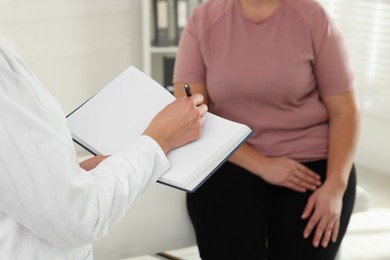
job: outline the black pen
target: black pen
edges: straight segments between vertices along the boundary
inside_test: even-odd
[[[185,83],[184,86],[185,92],[187,97],[191,97],[192,95],[190,87],[191,86],[187,83]]]

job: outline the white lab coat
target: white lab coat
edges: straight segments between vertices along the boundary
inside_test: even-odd
[[[136,198],[144,189],[148,182],[154,181],[169,168],[169,162],[158,144],[151,137],[143,136],[129,144],[121,151],[105,160],[88,173],[79,167],[73,144],[63,112],[57,102],[44,88],[21,59],[10,50],[4,43],[0,41],[0,259],[9,260],[17,259],[22,260],[45,259],[50,260],[93,259],[91,243],[94,239],[105,234],[112,229],[126,213]]]

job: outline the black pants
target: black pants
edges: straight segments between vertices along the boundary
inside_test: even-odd
[[[204,184],[196,192],[187,195],[187,207],[195,229],[196,237],[202,259],[207,260],[291,260],[327,260],[334,259],[346,230],[353,208],[355,197],[356,177],[355,168],[352,169],[347,189],[344,196],[339,235],[336,243],[330,242],[327,248],[317,247],[312,247],[313,234],[307,239],[303,239],[303,232],[308,220],[302,220],[301,215],[312,192],[300,193],[284,188],[268,184],[258,177],[237,166],[227,162]],[[326,160],[305,163],[305,165],[320,175],[323,183],[326,177]]]

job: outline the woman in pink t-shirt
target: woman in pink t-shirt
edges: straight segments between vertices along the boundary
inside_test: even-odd
[[[184,96],[183,83],[190,82],[193,93],[202,93],[211,113],[251,126],[253,133],[251,137],[197,192],[188,195],[187,202],[189,213],[194,226],[202,259],[316,259],[334,259],[345,232],[352,212],[355,195],[356,176],[353,164],[359,129],[359,115],[353,87],[354,82],[349,59],[340,33],[322,6],[313,0],[209,0],[195,9],[182,35],[176,59],[174,78],[176,96]]]

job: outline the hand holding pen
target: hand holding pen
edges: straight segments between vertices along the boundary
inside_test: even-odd
[[[203,124],[204,122],[204,117],[208,109],[207,105],[203,103],[204,99],[203,95],[199,94],[197,94],[193,96],[191,90],[189,83],[185,83],[183,87],[184,87],[185,93],[187,98],[192,98],[196,107],[198,110],[202,115],[200,118],[200,123]],[[202,100],[201,103],[196,102],[200,100],[200,99]]]
[[[185,92],[187,97],[191,97],[192,95],[190,87],[191,86],[187,83],[185,83],[184,86]]]
[[[190,91],[185,94],[189,97],[184,97],[178,98],[163,109],[155,116],[143,134],[151,137],[158,142],[165,154],[169,153],[173,149],[195,140],[200,137],[204,120],[204,116],[208,110],[206,105],[202,104],[204,100],[202,95],[198,94],[192,96]]]
[[[185,83],[184,86],[183,85],[185,91],[186,97],[192,97],[192,94],[191,89],[189,83]],[[203,101],[204,99],[203,95],[199,94],[196,94],[196,96],[201,96],[202,98]],[[206,111],[208,110],[207,105],[206,105],[203,103],[202,105],[206,106]],[[195,105],[198,107],[201,105],[199,104]]]

